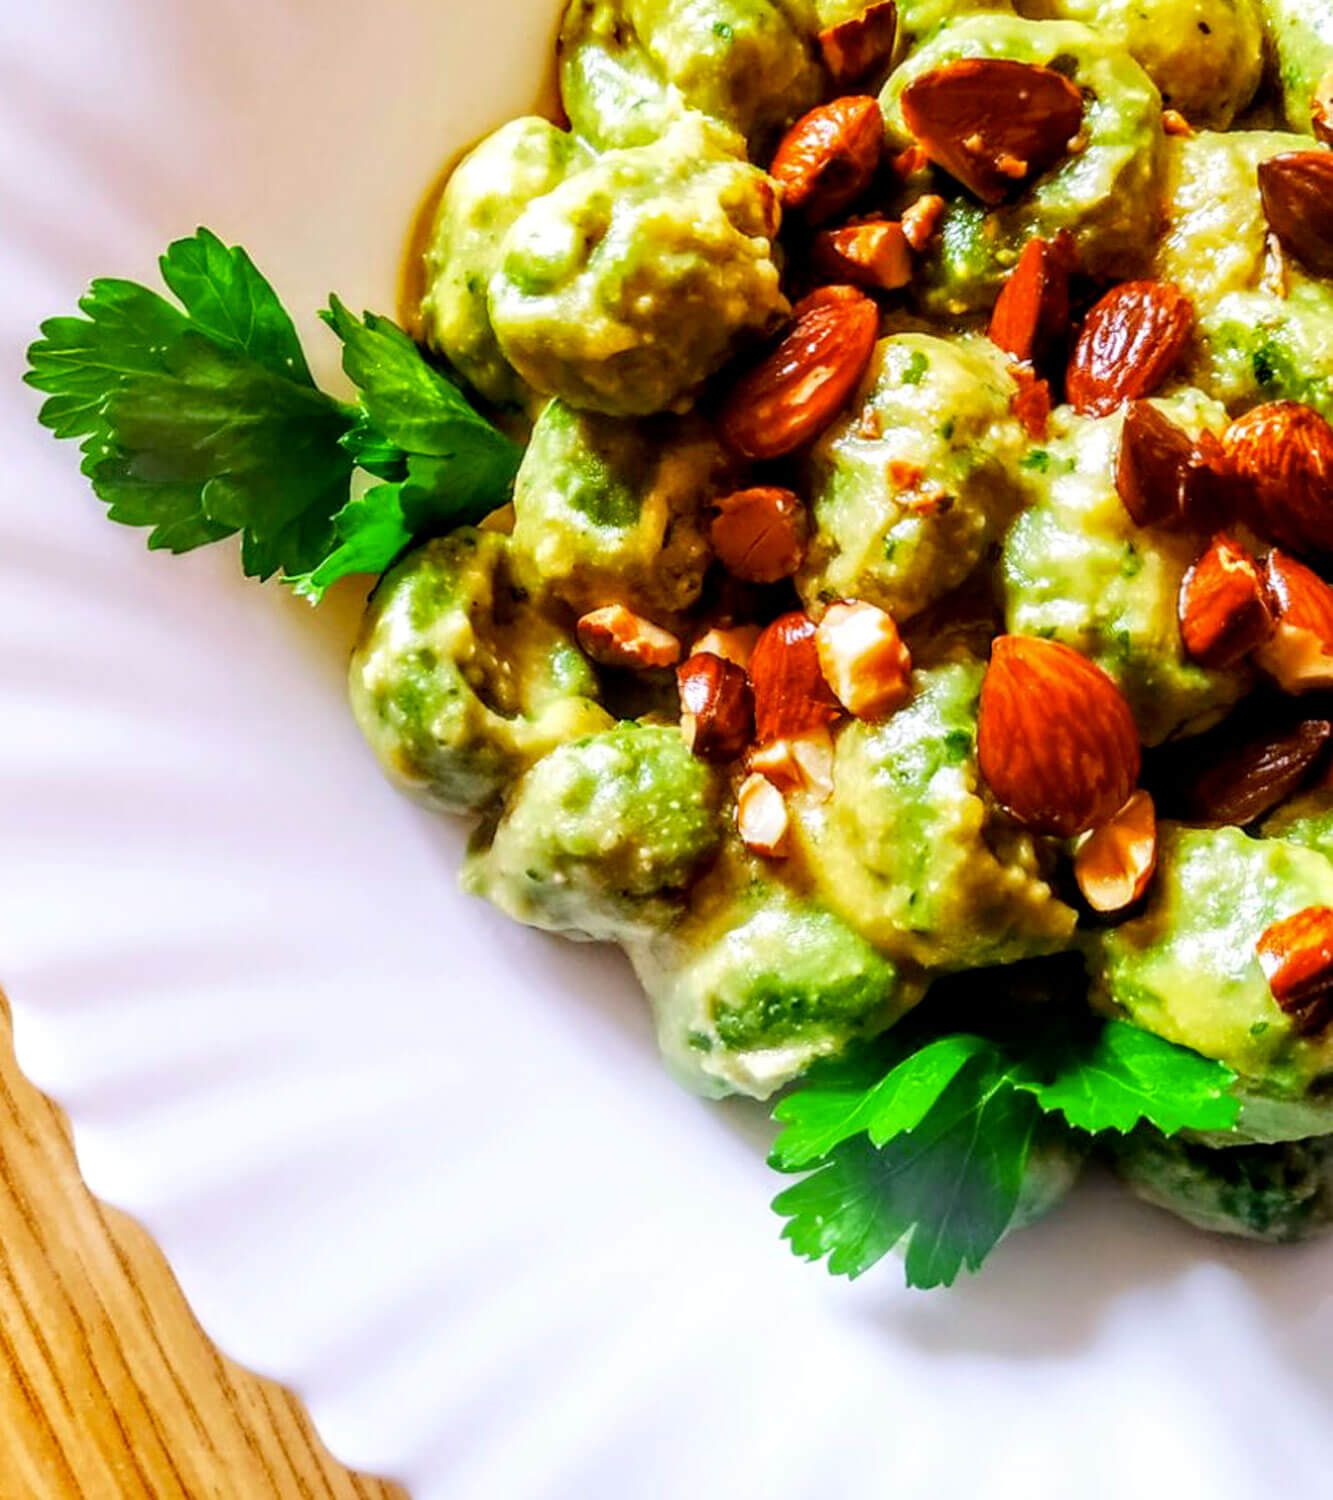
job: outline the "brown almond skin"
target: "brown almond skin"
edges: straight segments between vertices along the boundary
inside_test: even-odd
[[[1010,370],[1019,387],[1011,402],[1011,410],[1031,439],[1041,441],[1047,437],[1050,417],[1053,409],[1053,399],[1049,383],[1039,378],[1026,365],[1013,365]]]
[[[1070,275],[1074,260],[1073,238],[1063,230],[1054,242],[1035,237],[1027,243],[997,301],[989,328],[989,339],[1016,361],[1045,369],[1047,360],[1060,346],[1070,330]]]
[[[885,221],[851,225],[821,232],[815,239],[812,248],[812,264],[818,274],[832,281],[855,285],[871,291],[885,292],[900,289],[911,282],[913,267],[911,249],[901,223]]]
[[[823,224],[849,208],[869,187],[882,160],[885,123],[877,100],[868,96],[846,96],[816,108],[796,122],[782,139],[770,167],[770,174],[779,186],[784,206],[813,225]]]
[[[794,575],[804,559],[809,529],[808,513],[801,499],[792,491],[776,487],[757,487],[733,493],[716,502],[716,514],[710,525],[710,539],[720,562],[734,577],[757,584],[771,584]]]
[[[879,311],[873,300],[855,288],[843,286],[821,288],[796,307],[792,325],[773,350],[739,379],[719,415],[719,431],[725,442],[738,453],[757,462],[782,458],[813,441],[831,424],[853,396],[873,357],[879,326]]]
[[[1321,414],[1297,402],[1281,401],[1258,406],[1231,424],[1222,441],[1230,472],[1245,481],[1243,518],[1259,532],[1296,553],[1333,554],[1333,428]]]
[[[1194,445],[1188,435],[1148,401],[1136,400],[1127,407],[1116,460],[1115,481],[1120,498],[1131,518],[1138,526],[1173,525],[1183,521],[1186,479],[1194,454]]]
[[[872,75],[884,72],[892,59],[898,31],[897,7],[893,0],[883,0],[869,6],[863,14],[821,31],[818,40],[821,56],[835,85],[841,87],[861,83]]]
[[[794,738],[830,724],[842,715],[842,710],[825,679],[820,664],[815,621],[799,610],[780,617],[767,627],[757,642],[748,671],[754,693],[757,742],[762,745],[778,740]]]
[[[1333,589],[1324,579],[1296,559],[1275,548],[1266,559],[1265,574],[1270,595],[1282,622],[1311,632],[1321,640],[1329,654],[1333,654]]]
[[[1271,637],[1275,623],[1264,577],[1256,560],[1235,539],[1220,534],[1182,581],[1179,604],[1181,634],[1187,655],[1202,666],[1222,670],[1237,664]]]
[[[1141,280],[1123,283],[1106,294],[1089,312],[1069,365],[1066,386],[1067,400],[1082,414],[1104,417],[1127,402],[1151,396],[1172,373],[1188,345],[1194,319],[1192,304],[1180,289],[1170,282]]]
[[[725,764],[738,759],[747,749],[754,732],[754,700],[746,670],[712,653],[698,651],[676,669],[683,721],[692,725],[691,749],[696,756],[709,762]]]
[[[1317,86],[1312,103],[1312,127],[1315,137],[1324,144],[1333,146],[1333,68],[1330,68]]]
[[[1314,905],[1270,926],[1259,939],[1255,950],[1274,998],[1281,1009],[1292,1018],[1299,1034],[1310,1036],[1325,1030],[1333,1016],[1333,908]]]
[[[1258,171],[1259,187],[1266,218],[1282,246],[1316,276],[1333,277],[1333,154],[1323,149],[1284,153],[1259,164]]]
[[[1118,686],[1100,667],[1061,643],[1029,637],[1003,636],[996,641],[982,691],[978,726],[978,755],[981,772],[997,801],[1020,823],[1035,831],[1059,837],[1073,837],[1110,820],[1126,804],[1136,785],[1141,767],[1141,748],[1131,710]]]
[[[1015,194],[1025,180],[1060,161],[1082,126],[1084,107],[1081,92],[1062,75],[1050,69],[1006,59],[976,58],[954,61],[917,78],[902,93],[903,122],[931,160],[953,176],[985,203],[996,206]]]

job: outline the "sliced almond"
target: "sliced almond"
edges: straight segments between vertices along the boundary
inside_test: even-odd
[[[1281,1009],[1292,1018],[1298,1032],[1306,1036],[1322,1032],[1333,1018],[1333,908],[1312,905],[1269,927],[1258,940],[1257,951],[1259,962],[1274,998]]]
[[[771,584],[794,575],[804,559],[809,528],[806,506],[793,491],[767,485],[736,492],[715,502],[716,514],[710,526],[710,538],[720,563],[737,579],[760,584]]]
[[[904,234],[911,248],[918,253],[924,253],[938,230],[947,206],[945,199],[937,194],[926,194],[918,198],[903,211],[901,221]]]
[[[775,741],[753,748],[746,759],[747,769],[764,776],[785,793],[801,791],[813,794],[820,800],[827,800],[834,791],[834,742],[830,729],[823,727],[801,735]]]
[[[908,285],[912,277],[911,249],[901,223],[885,221],[859,224],[821,232],[816,238],[812,248],[812,261],[817,273],[832,280],[848,283],[873,291],[892,291]]]
[[[1243,518],[1256,530],[1294,552],[1333,555],[1333,426],[1313,408],[1291,401],[1279,401],[1256,407],[1230,425],[1222,441],[1230,471],[1244,484],[1238,492]]]
[[[577,623],[577,636],[582,649],[593,660],[604,666],[634,670],[664,669],[674,666],[682,656],[681,643],[675,635],[634,613],[622,605],[613,605],[586,614]]]
[[[804,613],[792,612],[777,619],[764,630],[757,644],[749,668],[755,696],[757,738],[760,744],[797,737],[828,725],[840,716],[841,710],[821,671],[815,623]]]
[[[688,746],[699,758],[715,763],[728,763],[741,757],[752,738],[754,729],[753,696],[745,669],[710,653],[696,653],[677,668],[682,732]]]
[[[845,96],[812,110],[792,126],[781,142],[770,166],[770,175],[777,182],[784,206],[811,224],[822,224],[850,207],[869,187],[882,159],[885,123],[877,100],[868,96]]]
[[[1087,836],[1078,848],[1075,858],[1075,878],[1081,892],[1090,907],[1099,913],[1112,914],[1124,911],[1143,897],[1156,870],[1158,845],[1156,812],[1151,795],[1142,790],[1135,793],[1115,817]]]
[[[1150,396],[1171,375],[1185,352],[1195,320],[1191,301],[1171,282],[1142,280],[1123,283],[1109,292],[1090,310],[1070,362],[1066,383],[1067,400],[1080,412],[1093,416],[1107,415],[1127,402]]]
[[[901,105],[905,125],[930,158],[987,204],[1002,203],[1023,180],[1047,170],[1064,156],[1083,123],[1084,101],[1079,89],[1055,70],[1002,58],[969,58],[950,62],[915,79],[903,91]]]
[[[719,431],[731,448],[749,459],[765,461],[781,458],[812,442],[834,421],[853,396],[873,357],[879,329],[879,310],[872,299],[851,286],[823,287],[796,307],[792,325],[774,349],[738,381],[720,414]]]
[[[758,625],[716,627],[709,630],[695,641],[691,649],[692,654],[710,653],[747,670],[761,631]]]
[[[1305,265],[1315,276],[1333,277],[1333,152],[1319,149],[1280,154],[1258,164],[1259,186],[1266,218],[1285,250]]]
[[[854,717],[871,721],[883,719],[910,701],[912,694],[912,660],[892,615],[872,604],[863,601],[834,604],[819,623],[816,635],[819,660],[826,681],[841,704]]]
[[[1141,748],[1132,713],[1117,684],[1099,667],[1064,644],[1030,637],[1004,636],[996,640],[981,696],[978,731],[978,755],[981,772],[997,801],[1023,826],[1054,836],[1073,837],[1111,819],[1128,800],[1137,782],[1141,766]]]
[[[1276,607],[1277,625],[1271,637],[1256,654],[1256,662],[1271,675],[1283,691],[1296,695],[1333,688],[1333,589],[1307,566],[1275,548],[1266,560],[1265,573],[1270,597]]]
[[[1266,585],[1257,561],[1234,539],[1219,534],[1183,580],[1179,602],[1181,634],[1188,657],[1202,665],[1221,670],[1235,665],[1269,639],[1275,626]]]
[[[898,31],[897,7],[893,0],[882,0],[869,6],[862,14],[821,31],[818,39],[822,58],[835,84],[840,87],[861,82],[873,75],[885,72],[892,59]]]
[[[782,793],[762,775],[752,773],[742,784],[738,792],[737,811],[737,826],[742,841],[749,850],[763,857],[776,859],[785,858],[790,851],[790,816]]]

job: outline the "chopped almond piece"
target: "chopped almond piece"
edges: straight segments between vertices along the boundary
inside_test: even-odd
[[[828,728],[818,728],[801,735],[774,741],[751,750],[746,762],[747,769],[764,776],[784,792],[804,791],[812,793],[822,800],[827,800],[833,793],[834,741]]]
[[[674,666],[682,657],[681,643],[675,635],[637,615],[622,605],[614,605],[588,613],[577,622],[577,636],[582,649],[593,660],[604,666],[637,670],[662,669]]]
[[[870,186],[881,161],[884,138],[884,121],[878,101],[870,96],[846,96],[815,108],[795,123],[781,141],[770,167],[770,175],[778,184],[785,207],[811,224],[825,223],[850,207]]]
[[[778,859],[786,857],[790,848],[790,817],[782,793],[762,775],[752,774],[740,786],[737,805],[737,827],[746,848],[763,857]]]
[[[821,31],[818,40],[823,60],[835,84],[840,87],[861,82],[871,75],[885,71],[892,59],[898,28],[898,15],[895,0],[879,0],[861,14]]]
[[[753,732],[753,695],[744,669],[710,653],[696,653],[676,669],[682,714],[681,724],[686,743],[699,758],[716,763],[725,763],[738,759],[750,742]]]
[[[761,632],[757,624],[725,628],[715,627],[696,640],[692,647],[692,654],[709,653],[747,670]]]
[[[1202,665],[1218,669],[1234,666],[1268,639],[1275,627],[1266,586],[1257,562],[1238,542],[1221,534],[1183,579],[1179,603],[1181,632],[1187,654]]]
[[[820,667],[835,696],[853,717],[871,721],[883,719],[909,702],[912,694],[910,653],[902,640],[892,615],[868,602],[852,602],[832,605],[816,630]]]
[[[1313,1035],[1325,1030],[1333,1016],[1333,908],[1314,905],[1268,927],[1257,943],[1258,959],[1277,1005],[1292,1018],[1300,1034]]]
[[[1269,591],[1277,611],[1277,629],[1256,654],[1257,662],[1285,692],[1297,694],[1333,688],[1333,589],[1310,568],[1275,548],[1266,561],[1265,573]]]
[[[919,253],[924,252],[937,231],[947,205],[943,197],[929,193],[919,198],[903,212],[901,222],[905,237],[912,249]]]
[[[1324,75],[1316,89],[1312,104],[1312,127],[1315,135],[1323,144],[1333,146],[1333,67]]]
[[[815,240],[812,252],[813,265],[821,275],[876,291],[892,291],[908,285],[912,276],[911,250],[901,223],[886,221],[859,224],[822,232]]]
[[[735,577],[758,584],[773,584],[794,574],[804,559],[808,530],[806,506],[793,491],[775,487],[758,487],[737,492],[716,501],[716,515],[710,526],[710,538],[721,564]]]
[[[1162,118],[1163,130],[1167,136],[1183,138],[1193,136],[1195,132],[1185,116],[1175,109],[1169,108],[1163,111]]]
[[[1080,890],[1091,908],[1099,913],[1111,914],[1123,911],[1142,898],[1155,872],[1157,861],[1157,819],[1152,797],[1145,791],[1137,791],[1114,818],[1087,836],[1075,855],[1075,877]]]

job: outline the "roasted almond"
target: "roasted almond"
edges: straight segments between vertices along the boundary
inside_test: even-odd
[[[892,615],[872,604],[862,601],[835,604],[826,612],[817,629],[817,647],[822,673],[839,702],[854,717],[870,721],[882,719],[910,701],[912,694],[912,660]]]
[[[1026,180],[1048,169],[1063,157],[1082,126],[1084,106],[1081,92],[1061,74],[1046,68],[1002,58],[975,58],[956,60],[917,78],[904,89],[901,102],[905,125],[929,157],[987,204],[1000,204]]]
[[[904,234],[911,248],[918,253],[923,253],[936,233],[947,207],[944,198],[936,194],[925,194],[918,198],[903,211],[901,220]]]
[[[1242,517],[1258,531],[1279,544],[1299,553],[1333,553],[1333,426],[1314,409],[1288,400],[1258,406],[1231,424],[1222,441],[1230,471],[1246,482],[1241,501],[1249,508]]]
[[[785,858],[790,849],[790,817],[782,793],[762,775],[750,774],[742,784],[738,792],[737,811],[737,826],[741,839],[747,848],[763,858]]]
[[[1325,74],[1316,89],[1312,103],[1312,127],[1315,137],[1326,145],[1333,145],[1333,67]]]
[[[753,747],[747,758],[746,768],[765,777],[782,791],[812,793],[820,800],[827,800],[834,791],[834,743],[829,728],[822,727],[803,734]]]
[[[1011,401],[1011,411],[1032,439],[1040,441],[1046,438],[1053,405],[1053,400],[1049,383],[1035,374],[1027,365],[1010,366],[1010,372],[1017,384],[1017,390]]]
[[[817,439],[851,400],[873,357],[878,334],[879,312],[873,300],[853,287],[828,287],[818,290],[796,307],[792,324],[775,349],[740,378],[720,412],[719,429],[725,441],[741,455],[763,462],[782,457]]]
[[[1187,475],[1194,455],[1194,444],[1185,432],[1146,400],[1135,400],[1127,406],[1115,466],[1115,485],[1127,512],[1138,526],[1179,524],[1183,517]]]
[[[1067,376],[1067,399],[1080,413],[1105,416],[1127,402],[1150,396],[1173,372],[1187,346],[1193,325],[1193,306],[1182,291],[1171,282],[1142,280],[1123,283],[1106,294],[1089,312],[1072,357]]]
[[[1164,133],[1169,137],[1185,138],[1193,136],[1195,132],[1186,117],[1177,110],[1168,107],[1162,114],[1162,125]]]
[[[712,627],[696,640],[691,649],[692,654],[710,653],[747,670],[761,631],[758,625]]]
[[[1234,666],[1268,640],[1275,626],[1264,577],[1256,560],[1233,538],[1220,534],[1184,577],[1179,598],[1180,629],[1187,656],[1204,666],[1218,670]]]
[[[613,605],[586,614],[577,622],[577,637],[584,652],[593,660],[604,666],[636,670],[660,669],[674,666],[680,659],[682,652],[681,643],[675,635],[632,612],[623,605]]]
[[[770,167],[770,175],[777,181],[784,206],[811,224],[822,224],[850,207],[869,188],[881,161],[884,139],[884,122],[878,101],[868,96],[847,96],[818,107],[794,123],[781,142]]]
[[[1259,187],[1266,218],[1284,250],[1303,263],[1315,276],[1333,277],[1333,153],[1319,149],[1285,153],[1258,164]]]
[[[808,532],[808,516],[802,500],[792,491],[776,487],[757,487],[733,493],[715,502],[716,513],[710,525],[710,539],[720,562],[733,576],[752,583],[771,584],[795,574],[804,558]]]
[[[752,740],[754,726],[754,708],[753,697],[746,670],[712,653],[696,653],[677,668],[682,733],[694,754],[710,762],[725,763],[738,759]]]
[[[1277,1005],[1292,1018],[1297,1031],[1305,1036],[1322,1032],[1333,1018],[1333,908],[1312,905],[1267,928],[1255,945],[1259,962]]]
[[[1202,737],[1194,737],[1157,754],[1153,779],[1159,806],[1188,821],[1213,826],[1249,826],[1283,803],[1303,785],[1326,754],[1333,728],[1326,720],[1279,717],[1273,722],[1244,723],[1238,729],[1228,724]]]
[[[1277,622],[1272,636],[1256,654],[1256,662],[1273,677],[1283,691],[1294,694],[1333,689],[1333,590],[1323,579],[1294,558],[1274,548],[1267,559],[1265,572],[1268,590],[1276,610]]]
[[[884,0],[869,6],[862,14],[821,31],[818,41],[822,58],[835,84],[839,87],[860,83],[872,75],[886,71],[892,58],[897,37],[898,21],[897,7],[893,0]]]
[[[1136,786],[1141,764],[1141,749],[1131,710],[1117,684],[1099,667],[1064,644],[1030,637],[1004,636],[996,640],[981,696],[978,735],[979,769],[998,802],[1021,824],[1038,832],[1071,838],[1109,820],[1124,806]]]
[[[793,612],[779,617],[762,632],[750,663],[750,676],[755,698],[757,738],[761,745],[777,740],[795,737],[828,725],[840,715],[841,709],[822,673],[817,643],[817,628],[812,618],[801,612]]]
[[[1094,911],[1104,914],[1114,914],[1125,910],[1143,897],[1156,869],[1158,848],[1156,811],[1151,796],[1140,789],[1111,820],[1089,834],[1079,847],[1075,857],[1075,878],[1083,897]]]
[[[819,274],[832,280],[855,285],[874,291],[891,291],[907,286],[912,276],[911,250],[901,223],[886,221],[858,224],[821,232],[815,239],[812,249],[812,263]]]
[[[1068,334],[1070,321],[1070,275],[1074,261],[1074,243],[1067,231],[1062,231],[1051,241],[1036,237],[1029,240],[998,298],[989,327],[989,339],[1015,360],[1041,371]]]

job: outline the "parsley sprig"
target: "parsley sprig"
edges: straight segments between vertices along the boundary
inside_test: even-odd
[[[117,522],[149,529],[149,548],[185,552],[239,533],[244,571],[262,580],[280,572],[304,595],[317,601],[333,582],[350,573],[383,571],[416,538],[481,518],[507,500],[518,465],[518,448],[482,417],[394,323],[371,313],[358,320],[335,297],[324,317],[344,345],[344,369],[356,389],[356,401],[345,403],[317,389],[290,315],[245,251],[204,229],[170,246],[160,261],[161,276],[176,302],[132,281],[98,279],[79,304],[82,315],[49,320],[29,352],[28,383],[47,395],[40,419],[57,437],[81,441],[84,473]],[[357,470],[383,481],[352,499]]]
[[[810,1174],[776,1198],[774,1209],[788,1221],[784,1233],[795,1253],[813,1261],[827,1256],[830,1272],[856,1278],[899,1244],[905,1244],[907,1282],[918,1289],[953,1284],[964,1268],[975,1271],[1014,1224],[1030,1173],[1041,1169],[1041,1145],[1152,1125],[1169,1136],[1183,1130],[1226,1131],[1237,1123],[1236,1076],[1223,1066],[1118,1020],[1087,1026],[1048,1024],[995,1037],[964,1032],[923,1040],[910,1024],[858,1057],[817,1067],[774,1111],[783,1128],[770,1161],[781,1172]]]

